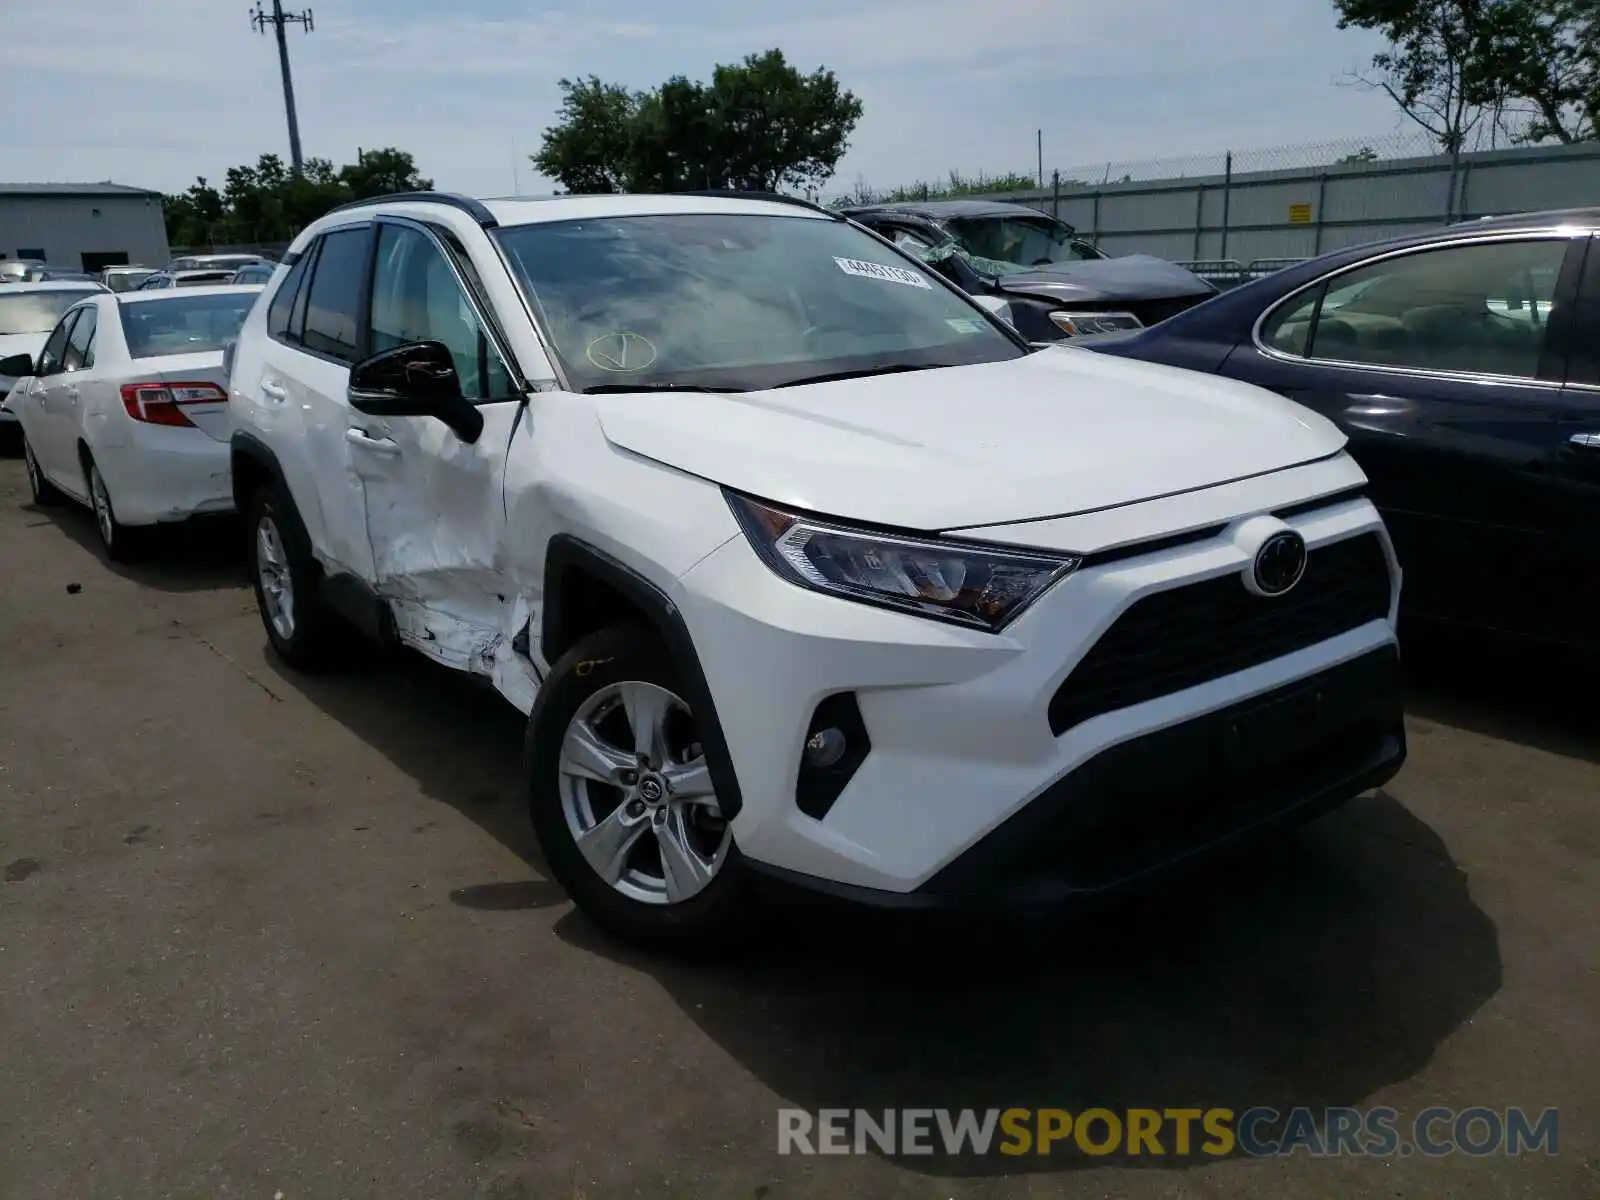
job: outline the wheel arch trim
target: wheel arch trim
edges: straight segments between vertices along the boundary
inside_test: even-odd
[[[249,432],[235,431],[230,438],[230,459],[248,458],[267,472],[273,483],[286,494],[290,495],[285,476],[276,454],[259,438]],[[243,514],[247,497],[241,494],[239,473],[234,471],[231,484],[236,510]]]
[[[564,608],[568,572],[585,572],[618,591],[644,613],[654,632],[662,639],[695,716],[707,764],[724,818],[732,821],[742,809],[742,795],[733,761],[709,686],[689,629],[679,609],[660,587],[607,552],[567,533],[552,536],[546,551],[544,575],[544,606],[541,616],[540,643],[544,658],[553,664],[559,655],[556,651],[571,640],[566,633],[573,622]]]

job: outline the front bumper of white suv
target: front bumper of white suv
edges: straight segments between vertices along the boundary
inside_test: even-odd
[[[1047,904],[1119,886],[1270,825],[1310,816],[1390,779],[1406,757],[1395,625],[1400,575],[1378,513],[1365,498],[1279,511],[1308,547],[1305,574],[1295,588],[1277,597],[1255,596],[1239,581],[1250,560],[1231,524],[1092,555],[998,634],[946,624],[800,588],[773,572],[742,536],[725,544],[681,577],[675,598],[695,643],[743,797],[732,829],[747,862],[787,881],[877,904],[913,906]],[[824,729],[832,766],[818,766],[805,745]]]

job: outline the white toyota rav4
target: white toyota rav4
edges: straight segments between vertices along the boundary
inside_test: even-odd
[[[1283,398],[1221,379],[1064,348],[1036,349],[914,259],[844,218],[798,202],[733,194],[486,200],[423,192],[342,207],[303,231],[246,321],[231,359],[232,471],[268,638],[289,663],[314,668],[350,626],[488,680],[529,717],[526,768],[533,820],[551,871],[592,918],[630,938],[687,949],[719,947],[753,926],[764,880],[890,906],[1038,906],[1115,888],[1267,828],[1310,816],[1391,778],[1405,758],[1395,626],[1400,577],[1385,530],[1334,425]]]

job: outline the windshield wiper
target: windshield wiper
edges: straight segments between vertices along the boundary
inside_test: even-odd
[[[825,383],[897,373],[936,369],[949,365],[941,363],[912,363],[865,368],[807,376],[774,385],[774,389]]]
[[[684,383],[655,382],[651,383],[629,383],[599,384],[581,388],[581,394],[601,394],[654,393],[668,392],[689,393],[739,393],[748,390],[743,388],[710,386]]]

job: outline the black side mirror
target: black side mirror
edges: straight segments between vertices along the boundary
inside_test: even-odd
[[[464,398],[451,352],[439,341],[421,341],[397,346],[370,356],[351,368],[348,393],[350,407],[370,415],[430,417],[440,420],[468,444],[477,441],[485,423],[479,410]]]
[[[35,366],[33,358],[26,354],[16,354],[0,359],[0,374],[16,378],[35,375]]]

